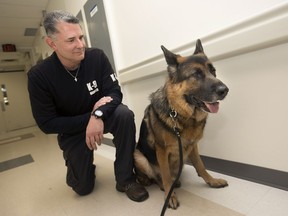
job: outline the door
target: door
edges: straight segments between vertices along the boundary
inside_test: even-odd
[[[28,127],[36,125],[36,124],[33,118],[29,99],[27,87],[27,76],[25,72],[11,72],[7,73],[0,73],[0,84],[1,88],[0,103],[0,132],[2,133],[10,131]]]
[[[99,48],[103,50],[107,56],[114,70],[115,70],[114,58],[113,55],[109,32],[108,28],[103,0],[89,0],[85,3],[84,8],[85,14],[91,45],[91,47],[94,47]]]

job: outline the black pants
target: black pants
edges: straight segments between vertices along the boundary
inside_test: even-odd
[[[127,106],[120,104],[111,116],[104,121],[104,133],[111,133],[113,136],[113,142],[116,148],[116,158],[114,164],[115,181],[122,185],[135,181],[135,177],[133,171],[134,165],[133,154],[135,147],[135,131],[136,133],[134,118],[134,114]],[[72,135],[68,135],[64,134],[58,135],[58,142],[60,147],[63,151],[63,156],[66,162],[67,170],[66,182],[74,191],[80,195],[84,195],[88,194],[93,190],[95,182],[95,166],[93,163],[94,158],[93,153],[86,145],[85,136],[86,136],[85,131],[83,133]]]

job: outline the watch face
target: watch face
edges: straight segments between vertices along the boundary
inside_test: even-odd
[[[101,118],[103,114],[104,113],[100,110],[96,110],[95,112],[95,116],[99,118]]]

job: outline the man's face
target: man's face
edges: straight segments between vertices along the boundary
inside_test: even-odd
[[[55,52],[56,52],[60,60],[64,66],[68,66],[74,63],[78,65],[83,58],[84,60],[85,49],[85,45],[84,36],[81,28],[79,24],[75,24],[63,22],[59,22],[56,26],[56,27],[59,32],[52,36],[52,46],[51,46]]]

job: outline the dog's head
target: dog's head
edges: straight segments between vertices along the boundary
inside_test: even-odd
[[[196,43],[196,48],[194,52],[191,56],[183,57],[179,55],[175,54],[168,50],[163,46],[161,47],[164,53],[165,58],[168,65],[169,80],[174,89],[175,97],[180,97],[187,103],[191,106],[200,108],[207,112],[214,113],[218,112],[219,106],[219,100],[223,100],[227,94],[229,90],[227,86],[222,82],[216,78],[216,71],[213,65],[210,61],[205,54],[200,40],[198,39]]]

